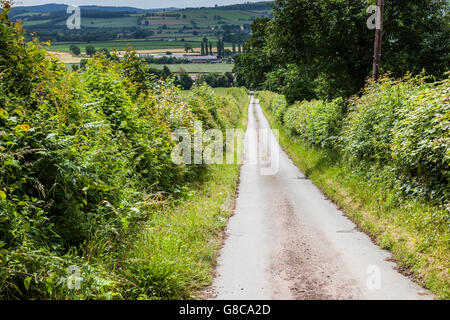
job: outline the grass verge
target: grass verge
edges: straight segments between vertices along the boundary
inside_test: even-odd
[[[421,285],[427,288],[441,299],[450,299],[449,263],[450,251],[448,229],[441,232],[427,232],[427,228],[433,224],[433,217],[438,216],[437,211],[442,210],[432,205],[412,200],[402,200],[400,207],[397,201],[393,201],[397,195],[387,188],[382,182],[368,181],[344,163],[340,158],[321,149],[310,147],[298,137],[293,135],[278,123],[274,115],[269,111],[266,102],[270,103],[270,99],[266,99],[260,103],[273,129],[278,129],[280,134],[280,144],[289,155],[293,161],[306,175],[364,231],[382,248],[392,252],[401,272],[412,278]]]
[[[204,172],[201,178],[195,184],[191,185],[188,199],[172,202],[169,206],[156,210],[134,241],[132,247],[126,252],[127,268],[132,282],[139,284],[142,292],[151,292],[151,294],[142,294],[137,298],[146,299],[193,299],[198,290],[211,283],[215,260],[222,241],[222,234],[233,209],[240,168],[239,164],[233,165],[211,165]],[[241,121],[240,128],[244,128],[246,123],[248,99],[242,99],[243,116]]]

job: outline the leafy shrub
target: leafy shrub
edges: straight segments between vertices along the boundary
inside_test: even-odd
[[[184,90],[190,90],[194,82],[194,81],[189,75],[187,72],[182,72],[179,76],[178,81],[177,79],[177,84],[181,86]]]
[[[449,112],[448,95],[448,80],[439,83],[431,84],[426,82],[427,78],[419,76],[412,78],[408,75],[404,79],[396,80],[384,77],[377,83],[369,82],[360,98],[354,98],[350,105],[350,113],[346,120],[345,128],[342,135],[343,153],[348,160],[356,164],[361,163],[371,166],[384,167],[385,175],[382,179],[403,193],[427,198],[442,203],[448,200],[449,190],[448,186],[449,176],[448,152],[449,148],[448,135],[449,128],[448,123]]]
[[[264,90],[272,90],[281,93],[290,105],[298,101],[311,99],[317,96],[315,92],[317,86],[314,81],[311,81],[310,76],[312,70],[309,68],[301,67],[294,64],[290,64],[283,68],[279,68],[276,70],[265,74],[265,80],[263,84]]]
[[[312,145],[316,145],[328,149],[337,149],[339,142],[339,137],[342,123],[345,113],[345,106],[341,98],[328,103],[317,99],[310,102],[305,101],[294,105],[287,110],[284,117],[284,122],[287,128],[299,135],[306,141]]]
[[[418,78],[411,78],[407,77],[403,80],[394,80],[384,76],[377,84],[370,80],[361,97],[355,97],[350,101],[349,110],[349,114],[346,120],[345,128],[342,136],[344,153],[350,161],[362,161],[372,163],[384,164],[392,159],[391,155],[392,131],[395,125],[399,115],[399,111],[403,106],[410,95],[420,90],[424,83],[422,79]]]
[[[282,99],[278,95],[270,101],[271,110],[280,122],[279,115],[284,113],[283,120],[285,127],[311,145],[339,152],[343,159],[370,179],[377,179],[398,190],[400,194],[424,197],[443,205],[449,200],[449,127],[449,79],[436,83],[428,83],[429,79],[423,76],[412,77],[408,75],[402,79],[396,80],[384,75],[377,84],[369,80],[361,95],[353,97],[346,102],[340,99],[329,102],[319,100],[307,101],[295,104],[283,111]],[[259,99],[268,99],[263,93],[258,93]]]
[[[192,131],[195,120],[203,121],[205,128],[223,128],[236,123],[240,116],[239,106],[232,98],[216,97],[208,86],[197,86],[187,99],[182,95],[171,79],[157,80],[146,66],[130,49],[121,61],[115,56],[97,55],[76,72],[68,69],[44,50],[37,40],[25,43],[20,25],[8,21],[9,5],[2,1],[4,8],[0,15],[0,298],[116,298],[122,296],[119,292],[120,282],[130,281],[106,270],[108,263],[115,265],[120,254],[120,246],[160,200],[180,193],[201,168],[177,166],[171,162],[171,152],[175,143],[172,139],[174,129],[186,128]],[[71,265],[80,266],[86,278],[80,290],[68,290],[63,279]]]
[[[399,175],[405,175],[404,179],[414,179],[416,183],[415,194],[431,194],[434,199],[439,195],[448,200],[450,196],[449,184],[450,178],[450,81],[447,79],[410,96],[398,113],[398,121],[393,129],[392,146],[392,156],[396,165]]]
[[[200,84],[205,83],[210,86],[214,88],[223,87],[229,87],[233,86],[234,82],[234,77],[229,73],[224,74],[214,73],[207,73],[209,74],[204,74],[199,77],[196,81],[196,82]]]

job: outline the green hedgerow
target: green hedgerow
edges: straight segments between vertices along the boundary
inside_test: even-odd
[[[240,116],[238,104],[233,99],[217,97],[208,86],[197,86],[189,97],[184,97],[171,79],[156,80],[146,65],[139,60],[131,48],[123,59],[99,54],[90,59],[83,68],[77,71],[70,70],[44,50],[37,39],[25,43],[21,25],[8,20],[9,4],[1,0],[0,27],[0,298],[120,298],[119,283],[127,280],[107,270],[108,263],[114,266],[119,258],[122,241],[145,220],[158,201],[180,193],[203,167],[175,165],[171,159],[174,129],[183,128],[193,131],[195,120],[204,121],[204,127],[225,129],[229,125],[236,124]],[[86,278],[80,290],[67,290],[63,280],[72,264],[79,266]]]

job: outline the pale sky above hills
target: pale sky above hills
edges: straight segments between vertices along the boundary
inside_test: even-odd
[[[126,6],[149,9],[152,8],[160,8],[177,7],[181,8],[190,7],[199,7],[206,6],[210,7],[216,5],[226,5],[250,2],[258,2],[262,0],[162,0],[164,1],[156,0],[81,0],[61,0],[63,1],[55,0],[15,0],[16,6],[25,6],[38,5],[50,3],[55,3],[75,5],[85,5]]]

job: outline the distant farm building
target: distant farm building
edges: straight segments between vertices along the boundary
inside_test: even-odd
[[[151,57],[155,59],[166,58],[173,58],[182,60],[186,60],[192,63],[206,64],[211,63],[209,64],[219,63],[220,61],[218,57],[213,55],[202,56],[190,55],[154,55],[147,53],[138,53],[139,58],[147,58]]]
[[[184,58],[193,63],[215,63],[219,62],[219,60],[217,56],[209,55],[205,56],[185,56]]]

